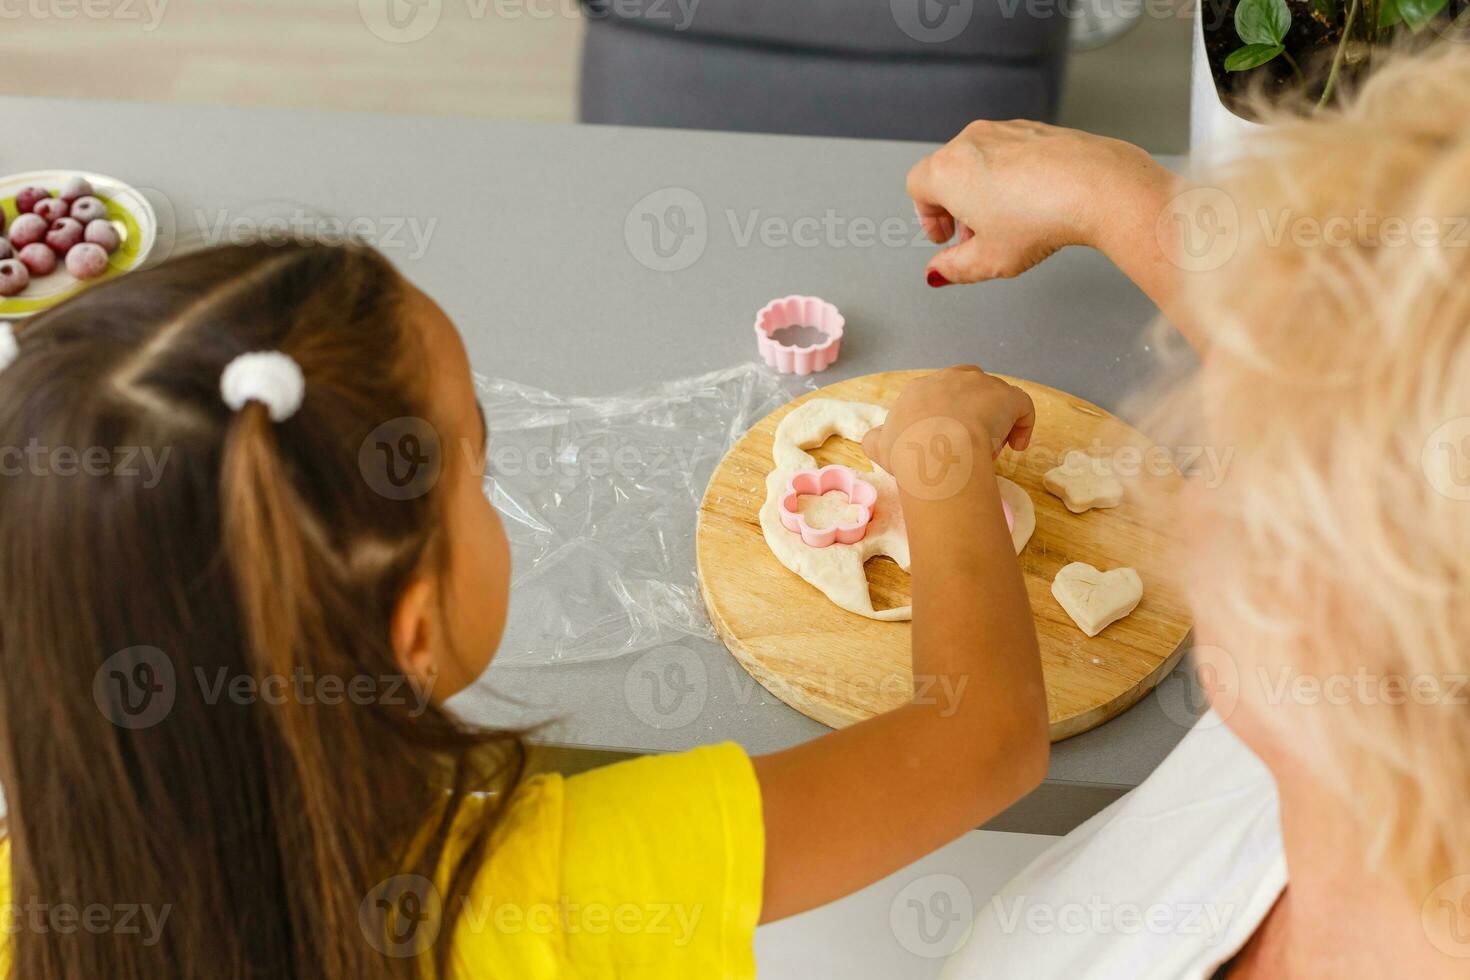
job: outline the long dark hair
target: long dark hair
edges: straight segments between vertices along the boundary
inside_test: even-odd
[[[135,907],[168,916],[156,937],[126,931],[21,927],[10,937],[14,977],[357,978],[423,975],[419,958],[385,955],[359,912],[384,877],[408,873],[434,880],[459,801],[473,791],[508,791],[525,765],[516,735],[472,728],[440,708],[385,694],[402,675],[388,640],[391,609],[415,570],[445,558],[444,504],[436,492],[400,500],[376,491],[359,470],[359,447],[387,419],[428,416],[426,355],[417,329],[403,312],[406,284],[383,257],[368,248],[260,244],[204,250],[98,286],[29,322],[19,333],[19,356],[0,378],[0,555],[0,774],[6,797],[13,905]],[[221,371],[236,355],[257,350],[285,351],[303,368],[307,393],[297,414],[276,424],[258,402],[233,413],[219,396]],[[370,700],[237,695],[300,678],[369,678],[386,696]],[[478,826],[442,890],[443,908],[453,910],[488,847],[489,826]],[[111,691],[130,677],[170,704],[144,709]],[[444,922],[434,954],[441,966],[453,922]]]

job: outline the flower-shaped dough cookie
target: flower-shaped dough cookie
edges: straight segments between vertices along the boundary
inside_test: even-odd
[[[864,565],[872,557],[885,554],[906,571],[910,564],[909,546],[895,478],[875,464],[873,471],[856,474],[878,494],[865,535],[854,543],[811,548],[782,524],[780,503],[795,472],[816,468],[816,460],[806,450],[820,446],[834,434],[858,443],[869,430],[885,422],[887,409],[867,403],[818,398],[810,399],[791,411],[777,427],[772,451],[775,465],[767,477],[767,494],[759,516],[764,538],[777,559],[841,608],[876,620],[897,621],[912,619],[910,606],[875,611],[868,588]],[[1017,553],[1022,550],[1036,527],[1034,505],[1022,487],[997,476],[1002,498],[1013,513],[1012,539]]]

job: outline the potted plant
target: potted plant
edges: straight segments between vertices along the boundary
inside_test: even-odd
[[[1225,154],[1240,135],[1252,128],[1245,97],[1258,92],[1268,97],[1288,92],[1306,98],[1308,105],[1326,106],[1372,68],[1375,59],[1385,48],[1441,36],[1462,38],[1470,23],[1470,0],[1203,0],[1197,5],[1191,107],[1191,150],[1215,157]]]

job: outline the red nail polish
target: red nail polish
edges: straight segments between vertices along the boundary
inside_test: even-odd
[[[937,288],[951,284],[943,275],[936,270],[930,270],[927,275],[927,282],[929,286]]]

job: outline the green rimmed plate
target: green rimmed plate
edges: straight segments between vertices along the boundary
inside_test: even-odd
[[[83,282],[66,272],[63,263],[50,275],[33,279],[19,295],[0,298],[0,319],[20,319],[48,309],[95,283],[121,275],[139,266],[145,261],[157,238],[157,217],[151,204],[141,193],[124,182],[103,175],[73,170],[41,170],[0,177],[0,208],[4,211],[6,231],[18,214],[15,204],[16,194],[25,187],[35,185],[57,194],[68,177],[81,176],[90,182],[97,196],[107,204],[109,219],[120,234],[121,245],[110,257],[107,271],[99,279]]]

